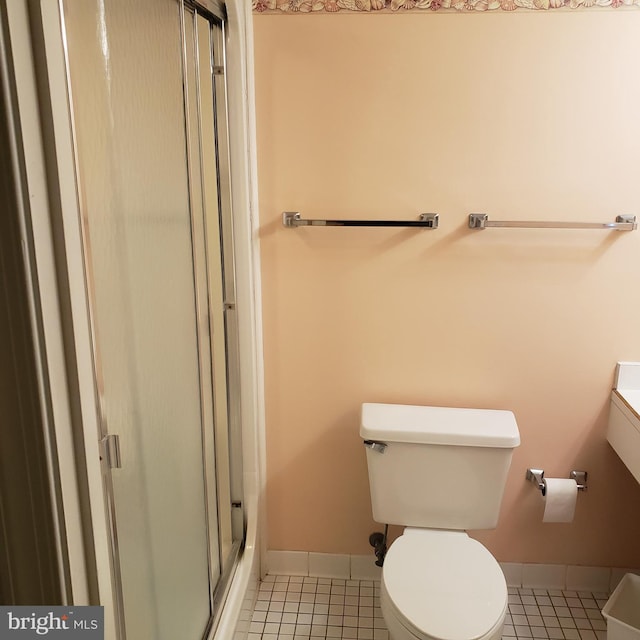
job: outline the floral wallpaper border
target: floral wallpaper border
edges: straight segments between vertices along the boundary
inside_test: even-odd
[[[518,9],[537,10],[544,10],[564,8],[573,9],[597,7],[615,8],[636,6],[640,8],[640,0],[252,0],[252,6],[255,13],[333,13],[341,11],[356,12],[403,12],[409,10],[454,11],[461,12],[492,11],[496,10],[511,11]]]

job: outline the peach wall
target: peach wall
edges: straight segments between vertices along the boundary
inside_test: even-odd
[[[605,430],[615,362],[640,359],[640,232],[496,229],[473,231],[466,227],[469,212],[486,212],[494,219],[612,221],[618,213],[640,213],[640,71],[640,11],[623,12],[370,15],[255,15],[256,70],[266,376],[268,549],[368,554],[368,533],[381,527],[372,522],[364,450],[358,434],[359,406],[364,401],[507,409],[515,411],[523,441],[515,453],[498,529],[475,533],[501,561],[640,567],[640,488],[605,440]],[[527,466],[543,466],[548,476],[566,477],[573,468],[589,470],[589,492],[580,495],[574,524],[543,524],[540,495],[524,479]],[[439,230],[323,228],[284,229],[280,217],[284,210],[300,211],[306,218],[416,218],[420,212],[440,212]]]

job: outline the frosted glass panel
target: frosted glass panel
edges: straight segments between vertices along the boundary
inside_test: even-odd
[[[122,468],[112,471],[115,511],[127,637],[175,640],[201,637],[210,617],[200,380],[184,116],[179,4],[172,0],[64,0],[89,284],[91,292],[103,429],[120,437]]]

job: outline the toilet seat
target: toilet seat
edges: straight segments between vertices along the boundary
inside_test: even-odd
[[[384,608],[415,638],[442,640],[479,640],[491,637],[500,630],[507,610],[507,591],[505,579],[499,564],[486,548],[463,532],[456,531],[407,528],[402,536],[389,547],[383,567],[381,600]]]

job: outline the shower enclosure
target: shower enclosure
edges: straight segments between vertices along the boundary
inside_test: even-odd
[[[116,630],[118,639],[204,639],[214,628],[244,536],[238,335],[225,72],[225,7],[212,0],[62,0],[62,16],[84,263],[85,285],[88,300],[100,460],[106,510]]]

